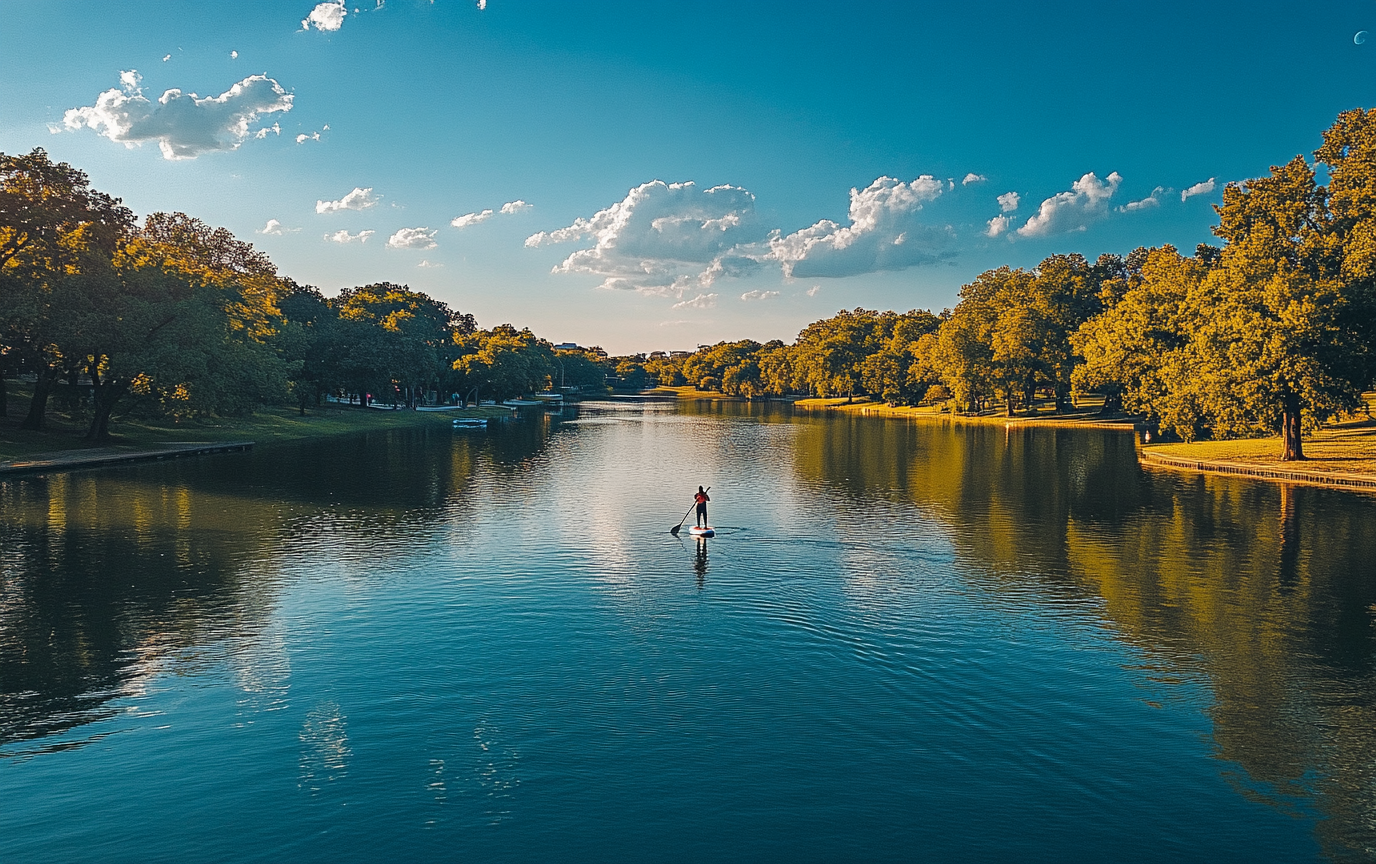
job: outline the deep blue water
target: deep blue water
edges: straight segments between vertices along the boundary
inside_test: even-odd
[[[185,461],[29,478],[0,484],[0,862],[95,861],[1343,861],[1376,858],[1375,499],[1346,493],[1139,470],[1131,436],[1113,432],[957,427],[742,408],[607,405],[484,431],[408,430]],[[712,486],[713,541],[670,536],[698,484]]]

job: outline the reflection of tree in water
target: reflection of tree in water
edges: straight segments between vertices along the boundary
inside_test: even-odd
[[[0,746],[36,739],[99,718],[101,706],[112,698],[132,693],[179,651],[221,630],[258,630],[266,609],[243,603],[242,561],[254,551],[253,528],[263,523],[265,510],[239,501],[231,514],[225,500],[193,495],[185,487],[144,485],[91,474],[59,475],[0,485],[0,546],[4,551],[0,606]],[[272,585],[254,588],[270,597]]]
[[[543,442],[542,425],[511,424],[517,434],[468,439],[441,428],[360,435],[261,450],[251,454],[34,478],[0,484],[0,747],[43,738],[110,715],[109,700],[129,695],[172,662],[185,663],[186,648],[223,641],[243,711],[271,710],[284,704],[291,674],[281,631],[273,620],[280,566],[287,558],[321,542],[367,549],[405,548],[425,526],[444,524],[461,533],[470,521],[451,517],[472,505],[463,493],[483,464],[528,460]]]
[[[883,422],[839,418],[807,425],[798,438],[797,463],[801,475],[855,499],[910,500],[948,525],[959,555],[975,564],[995,600],[1002,590],[1017,590],[1019,597],[1090,593],[1122,638],[1145,650],[1172,674],[1207,675],[1215,700],[1211,712],[1219,758],[1241,764],[1248,776],[1235,782],[1241,792],[1292,812],[1298,804],[1323,813],[1317,832],[1328,854],[1340,858],[1365,855],[1376,843],[1376,672],[1373,663],[1373,612],[1376,608],[1376,501],[1346,493],[1190,475],[1143,474],[1136,464],[1131,436],[1114,433]]]

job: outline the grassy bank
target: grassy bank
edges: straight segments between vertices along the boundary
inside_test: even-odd
[[[748,401],[741,397],[729,396],[718,391],[701,390],[692,385],[685,386],[661,386],[641,392],[645,395],[673,396],[682,399],[714,400],[723,401]]]
[[[1319,430],[1304,440],[1305,460],[1297,462],[1281,462],[1281,439],[1277,437],[1224,441],[1211,441],[1149,445],[1144,448],[1144,453],[1177,460],[1271,470],[1283,469],[1288,472],[1311,474],[1320,479],[1326,474],[1351,474],[1376,476],[1376,421],[1363,418],[1334,424]]]
[[[977,415],[959,415],[941,411],[941,406],[892,406],[862,397],[851,401],[841,398],[815,398],[799,400],[793,404],[798,410],[831,411],[869,416],[893,417],[965,424],[1008,426],[1012,425],[1095,428],[1137,428],[1134,418],[1118,415],[1103,416],[1100,412],[1103,403],[1086,400],[1068,412],[1056,413],[1052,405],[1040,406],[1033,410],[1018,412],[1010,417],[1000,411]]]
[[[248,418],[197,418],[178,423],[124,420],[112,422],[112,441],[96,446],[82,440],[86,425],[51,413],[47,419],[48,429],[39,433],[18,429],[27,400],[20,403],[11,393],[9,417],[0,419],[0,461],[41,453],[53,453],[99,446],[135,449],[158,447],[173,442],[253,441],[261,445],[382,429],[429,424],[444,426],[454,417],[496,417],[510,415],[509,409],[488,407],[449,412],[390,411],[330,406],[312,408],[302,417],[296,408],[280,407],[265,408]]]

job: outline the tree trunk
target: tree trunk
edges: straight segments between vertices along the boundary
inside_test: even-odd
[[[21,428],[32,431],[41,431],[44,427],[47,402],[58,377],[58,371],[50,366],[40,371],[34,386],[34,391],[26,418],[22,423]]]
[[[1281,461],[1296,461],[1305,459],[1302,446],[1301,404],[1298,396],[1294,394],[1288,394],[1284,400],[1282,424],[1282,431],[1283,447],[1281,457]]]
[[[110,437],[108,429],[109,419],[113,409],[118,401],[128,389],[128,383],[112,384],[107,381],[97,385],[95,397],[95,411],[91,424],[85,437],[87,441],[98,442],[108,441]]]

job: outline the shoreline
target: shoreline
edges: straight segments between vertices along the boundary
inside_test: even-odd
[[[1279,437],[1186,443],[1146,444],[1138,446],[1138,462],[1143,468],[1238,477],[1284,484],[1298,484],[1376,495],[1376,422],[1364,418],[1326,427],[1305,438],[1305,448],[1310,458],[1300,462],[1282,463],[1272,455],[1279,450]],[[1000,415],[953,415],[925,407],[896,407],[870,401],[847,402],[843,399],[811,399],[796,401],[795,408],[811,412],[839,412],[853,415],[918,420],[927,422],[1013,427],[1099,429],[1140,433],[1150,428],[1134,416],[1098,420],[1095,409],[1074,414],[1008,417]]]
[[[1136,432],[1145,431],[1148,427],[1136,418],[1122,415],[1101,419],[1097,408],[1082,409],[1070,414],[1039,413],[1033,416],[1023,415],[1007,416],[1000,414],[978,415],[961,415],[938,411],[930,407],[891,406],[871,401],[860,401],[848,403],[843,399],[809,398],[794,402],[795,408],[809,412],[830,411],[868,416],[911,419],[954,424],[1003,426],[1008,427],[1081,428]]]
[[[455,417],[490,419],[511,416],[508,408],[483,407],[441,412],[367,410],[356,407],[339,408],[323,406],[310,409],[303,417],[296,408],[279,407],[264,409],[247,418],[210,418],[172,425],[141,424],[131,421],[119,422],[111,441],[93,445],[82,438],[84,426],[49,417],[51,429],[40,432],[19,431],[16,419],[0,428],[0,477],[21,473],[18,464],[39,461],[47,462],[46,472],[98,465],[90,456],[97,453],[121,454],[116,462],[162,452],[164,459],[167,453],[186,447],[212,448],[234,443],[261,446],[399,428],[429,425],[448,428]],[[34,473],[25,467],[22,473]]]
[[[1240,477],[1284,484],[1310,485],[1372,494],[1376,494],[1376,474],[1316,470],[1300,468],[1279,468],[1266,465],[1216,460],[1205,460],[1176,457],[1146,449],[1138,452],[1140,466],[1150,469]]]

